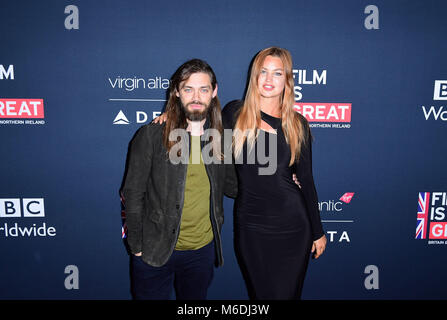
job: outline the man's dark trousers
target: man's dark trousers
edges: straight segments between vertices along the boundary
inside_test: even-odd
[[[207,291],[214,274],[215,250],[213,241],[207,245],[197,250],[175,250],[166,264],[160,267],[154,267],[144,262],[140,256],[132,256],[131,261],[131,276],[132,292],[134,300],[171,300],[172,290],[174,286],[177,300],[205,300],[207,296]]]

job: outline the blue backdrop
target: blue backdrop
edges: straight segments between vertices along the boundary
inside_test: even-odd
[[[121,235],[122,223],[119,190],[123,177],[128,144],[137,129],[148,122],[163,108],[168,80],[179,65],[191,58],[204,58],[213,68],[219,81],[219,96],[223,104],[243,96],[250,62],[259,50],[272,45],[286,48],[293,54],[297,107],[307,110],[314,137],[313,154],[314,173],[328,245],[323,257],[310,262],[302,299],[447,299],[445,216],[447,184],[446,159],[447,81],[446,2],[441,0],[415,1],[394,0],[292,1],[279,0],[215,1],[24,1],[0,2],[0,177],[0,299],[130,299],[129,260]],[[246,290],[233,251],[233,200],[226,198],[223,237],[225,265],[217,270],[209,294],[209,299],[247,299]]]

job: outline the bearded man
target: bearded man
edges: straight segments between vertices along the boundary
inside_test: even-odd
[[[221,108],[217,93],[218,88],[216,77],[211,67],[203,60],[193,59],[180,66],[172,77],[169,95],[165,111],[168,120],[162,125],[152,123],[139,128],[129,147],[126,173],[122,193],[124,199],[127,229],[127,242],[131,255],[131,286],[134,299],[170,299],[173,290],[179,300],[201,300],[206,299],[208,289],[214,274],[214,267],[223,265],[221,230],[224,219],[223,210],[223,194],[234,198],[237,193],[237,181],[233,165],[224,160]]]

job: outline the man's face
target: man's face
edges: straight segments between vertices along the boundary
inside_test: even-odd
[[[211,101],[217,94],[217,85],[213,91],[210,76],[205,73],[200,72],[198,73],[194,73],[186,80],[180,83],[179,89],[176,93],[177,97],[179,97],[187,118],[192,121],[200,121],[206,118],[210,105]]]

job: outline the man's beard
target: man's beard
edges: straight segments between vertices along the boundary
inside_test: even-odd
[[[200,121],[206,118],[210,109],[210,107],[213,102],[211,99],[211,103],[207,105],[201,102],[197,101],[193,101],[184,106],[182,102],[179,99],[179,102],[183,108],[186,118],[191,121]],[[198,110],[195,110],[191,111],[187,108],[192,104],[197,104],[201,105],[205,107],[202,111]]]

